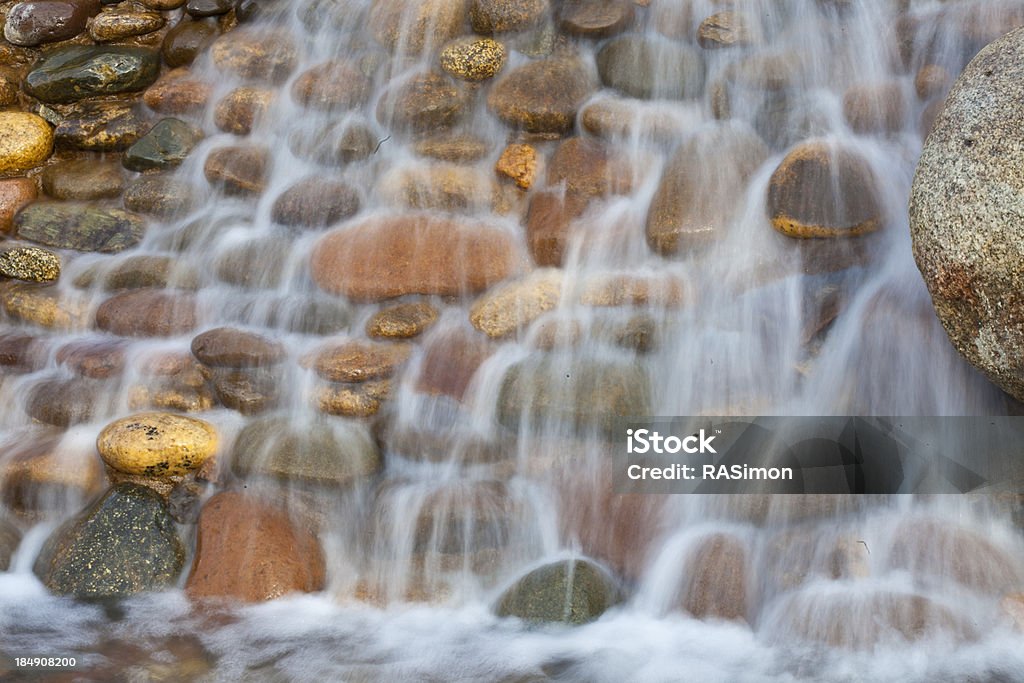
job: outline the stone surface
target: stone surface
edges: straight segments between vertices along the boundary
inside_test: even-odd
[[[383,309],[374,314],[366,324],[367,335],[374,338],[391,339],[406,339],[418,336],[436,322],[439,314],[435,307],[425,302],[414,302],[397,304]]]
[[[186,584],[186,593],[194,599],[211,598],[225,598],[249,602],[270,600],[294,592],[313,592],[322,589],[325,581],[325,560],[318,541],[312,533],[293,524],[286,513],[237,492],[229,491],[217,494],[205,504],[199,517],[197,546],[192,569]]]
[[[689,586],[682,599],[682,608],[697,618],[706,619],[747,620],[747,552],[740,538],[719,532],[703,539],[696,545],[684,570],[684,576]]]
[[[166,21],[162,15],[157,12],[141,12],[128,9],[104,12],[94,18],[89,25],[89,34],[96,42],[111,42],[152,33],[159,30],[165,25]]]
[[[96,379],[105,379],[119,375],[123,372],[126,361],[126,350],[128,345],[121,341],[113,341],[105,339],[90,339],[86,340],[69,342],[58,349],[55,358],[56,363],[65,367],[80,376]]]
[[[191,125],[177,118],[168,118],[160,121],[146,134],[125,151],[122,160],[124,167],[132,171],[141,172],[153,170],[166,170],[179,166],[202,139],[202,132]]]
[[[492,179],[470,166],[444,163],[402,164],[381,174],[374,189],[377,199],[387,205],[413,209],[476,213],[484,209],[493,207],[496,202],[496,191]]]
[[[185,11],[193,17],[202,17],[217,16],[227,14],[233,7],[233,0],[188,0],[185,5]]]
[[[272,104],[275,97],[274,91],[268,89],[245,86],[235,89],[223,97],[217,104],[214,111],[214,123],[220,130],[238,135],[249,135]]]
[[[521,331],[543,314],[554,309],[561,299],[564,280],[562,271],[554,269],[543,269],[534,271],[524,278],[489,290],[475,302],[470,310],[470,321],[474,327],[492,338],[504,338]]]
[[[698,28],[697,35],[698,44],[705,49],[718,49],[732,47],[746,47],[756,42],[757,35],[749,15],[738,11],[722,11],[714,14],[704,19]]]
[[[530,62],[509,72],[493,86],[487,100],[489,109],[509,126],[523,129],[532,133],[565,133],[572,129],[577,112],[584,99],[593,91],[595,84],[588,71],[580,61],[570,58],[551,58]]]
[[[170,413],[151,412],[137,414],[122,418],[106,426],[97,437],[96,446],[101,457],[108,466],[123,473],[159,478],[182,475],[201,467],[206,460],[214,456],[218,447],[218,434],[212,425],[199,419]]]
[[[935,64],[926,64],[919,69],[914,80],[915,92],[920,100],[925,101],[943,94],[948,90],[952,83],[953,77],[943,66]]]
[[[767,209],[773,228],[788,236],[801,238],[854,237],[878,230],[882,226],[875,177],[867,163],[856,151],[821,140],[810,140],[802,143],[790,150],[771,176],[767,194]]]
[[[90,97],[140,91],[152,84],[159,74],[160,60],[158,53],[149,49],[132,47],[107,47],[73,46],[59,49],[51,53],[26,76],[24,88],[27,93],[44,102],[61,104],[74,102]]]
[[[21,533],[15,525],[5,518],[0,518],[0,571],[7,571],[10,566],[10,561],[20,542],[21,538]]]
[[[27,178],[15,178],[11,179],[0,179],[0,232],[9,232],[13,226],[15,216],[22,208],[31,203],[36,199],[38,192],[35,182]]]
[[[97,408],[101,403],[101,394],[105,388],[101,383],[89,379],[77,378],[68,379],[57,377],[41,381],[33,386],[27,395],[25,410],[28,415],[39,422],[60,427],[66,427],[90,421],[97,412]]]
[[[878,133],[895,133],[902,129],[909,110],[909,102],[903,86],[898,80],[878,83],[867,83],[855,85],[845,91],[843,98],[843,112],[848,123],[855,132],[863,134]]]
[[[12,44],[24,47],[32,47],[47,43],[63,41],[74,37],[84,30],[89,17],[99,11],[99,2],[95,0],[76,1],[44,0],[30,0],[9,6],[3,28],[3,37]]]
[[[744,194],[748,178],[768,158],[768,149],[754,131],[742,124],[733,123],[713,126],[700,130],[682,142],[667,165],[651,202],[646,221],[647,242],[653,250],[664,255],[684,253],[722,237],[743,206],[735,198]]]
[[[630,0],[567,0],[559,7],[559,24],[562,30],[568,34],[591,38],[606,38],[620,33],[628,28],[632,23],[634,15],[634,3]]]
[[[705,69],[704,60],[699,51],[687,45],[652,36],[625,35],[606,42],[597,54],[596,61],[598,72],[602,83],[629,96],[644,99],[678,99],[698,97],[702,94],[705,80]]]
[[[357,340],[352,340],[339,344],[331,345],[314,352],[310,364],[321,378],[334,382],[355,383],[390,377],[409,357],[411,350],[408,344],[366,342]]]
[[[276,223],[291,227],[318,228],[326,227],[355,215],[360,209],[362,201],[359,193],[353,186],[344,180],[321,176],[311,176],[295,183],[278,196],[271,209],[271,216]]]
[[[266,148],[254,146],[233,146],[217,148],[211,151],[204,165],[204,175],[211,184],[222,189],[227,194],[244,196],[260,194],[263,190],[269,170],[270,156]]]
[[[423,214],[406,214],[366,220],[355,225],[329,232],[314,245],[311,264],[313,280],[326,291],[359,300],[376,300],[414,294],[462,295],[480,291],[514,273],[521,267],[522,257],[509,233],[482,224]]]
[[[313,109],[327,111],[353,109],[365,104],[372,92],[372,82],[355,61],[345,60],[337,60],[312,67],[298,76],[291,88],[292,97],[299,103]]]
[[[387,89],[382,95],[377,108],[377,118],[383,124],[402,131],[424,132],[450,128],[459,122],[466,112],[469,102],[469,90],[445,75],[433,72],[421,72],[403,80]]]
[[[581,432],[597,429],[607,432],[613,429],[617,418],[650,414],[651,404],[649,377],[644,367],[636,363],[600,361],[557,354],[536,354],[510,367],[503,378],[498,400],[497,412],[499,421],[514,431],[525,420],[535,429],[545,425],[567,426]]]
[[[615,153],[612,148],[602,141],[580,136],[574,136],[563,141],[551,156],[547,170],[547,181],[549,186],[564,186],[566,194],[571,194],[583,197],[601,197],[611,194],[626,194],[632,190],[635,172],[623,155]]]
[[[538,174],[538,156],[535,148],[526,144],[510,144],[504,149],[495,166],[495,170],[498,175],[511,179],[521,189],[529,189],[533,184]]]
[[[490,152],[490,142],[473,134],[448,133],[431,136],[416,142],[413,147],[417,155],[454,163],[469,163],[481,160]]]
[[[235,30],[216,39],[210,48],[210,52],[214,65],[221,70],[242,79],[252,80],[278,84],[288,79],[297,62],[297,51],[290,34],[282,31],[263,30],[244,28]]]
[[[970,63],[951,90],[918,162],[910,199],[910,223],[915,260],[929,290],[937,314],[958,352],[1000,387],[1018,399],[1024,399],[1024,360],[1019,349],[1024,348],[1024,303],[1020,297],[1024,287],[1024,252],[1024,223],[1018,217],[1024,215],[1023,182],[1018,169],[1024,161],[1024,137],[1019,125],[1019,103],[1024,96],[1020,65],[1024,50],[1024,30],[1015,30],[984,49]]]
[[[200,200],[200,193],[194,186],[185,181],[169,175],[144,175],[130,182],[123,195],[124,207],[130,211],[165,219],[189,212]]]
[[[299,422],[286,415],[273,415],[253,420],[240,432],[233,446],[231,460],[234,471],[244,477],[267,477],[286,482],[295,482],[334,486],[347,486],[376,474],[382,467],[381,456],[367,428],[360,423],[327,419]]]
[[[555,562],[535,569],[516,581],[499,599],[494,611],[501,617],[514,616],[530,623],[564,623],[572,625],[581,625],[595,620],[620,600],[618,587],[613,577],[600,567],[586,560]]]
[[[108,491],[103,498],[75,519],[56,530],[47,541],[35,564],[34,571],[47,588],[56,593],[89,599],[123,597],[137,593],[169,587],[178,576],[184,563],[185,552],[172,520],[160,496],[146,487],[122,483]]]
[[[484,336],[470,329],[457,327],[440,330],[437,334],[431,333],[424,341],[424,349],[416,384],[417,391],[432,395],[447,396],[457,400],[462,400],[479,366],[488,358],[492,351]]]
[[[451,42],[444,47],[440,55],[440,66],[448,73],[454,77],[469,81],[481,81],[494,77],[504,65],[506,56],[505,47],[497,41],[487,38],[471,38],[467,37]]]
[[[29,113],[0,111],[0,174],[4,174],[28,170],[40,165],[51,155],[54,139],[53,131],[48,123],[38,116]]]
[[[114,161],[107,161],[93,157],[81,159],[73,159],[48,165],[40,176],[43,192],[51,198],[65,200],[90,200],[107,199],[119,197],[124,189],[125,181],[120,165]]]
[[[210,373],[210,379],[217,397],[221,404],[244,415],[256,415],[277,407],[280,401],[280,393],[281,376],[274,368],[258,367],[241,368],[221,367],[213,367]]]
[[[216,276],[222,281],[251,289],[270,289],[278,287],[284,278],[288,251],[291,247],[291,240],[278,236],[268,236],[244,242],[221,253],[215,263]]]
[[[374,0],[370,9],[370,29],[374,37],[383,45],[393,50],[400,48],[407,54],[420,54],[430,47],[437,47],[460,33],[466,12],[465,0]]]
[[[96,324],[99,329],[122,336],[135,337],[166,337],[187,333],[194,329],[197,323],[194,299],[190,296],[169,290],[149,289],[138,289],[115,295],[100,304],[96,312]]]
[[[19,238],[58,248],[113,253],[135,245],[143,236],[146,226],[142,218],[121,209],[74,203],[37,202],[22,209],[15,218],[15,229]]]
[[[50,282],[58,279],[61,271],[61,261],[58,255],[48,250],[34,247],[25,247],[0,251],[0,273],[3,277],[32,282]]]
[[[536,25],[547,13],[549,8],[547,0],[469,0],[468,14],[473,30],[482,34],[501,33],[526,29]]]
[[[78,328],[87,323],[88,304],[81,295],[61,291],[54,287],[31,284],[9,284],[0,291],[0,301],[5,312],[14,319],[47,328],[64,330]]]
[[[211,44],[218,36],[220,32],[214,20],[193,20],[183,19],[170,29],[165,35],[161,48],[161,53],[166,64],[171,67],[181,67],[190,65],[195,60],[196,56]]]
[[[317,410],[328,415],[356,418],[368,418],[377,415],[386,401],[390,398],[392,391],[391,379],[383,379],[357,383],[333,383],[320,386],[315,392],[314,401]]]
[[[148,131],[152,124],[130,104],[113,101],[87,101],[75,105],[70,113],[57,123],[54,132],[57,147],[84,151],[105,152],[120,151],[128,148]]]
[[[197,289],[199,279],[198,274],[193,266],[172,256],[152,254],[130,254],[122,258],[99,264],[80,273],[73,282],[76,287],[87,289],[99,286],[108,291],[151,287],[164,288],[170,286],[176,286],[186,289]]]
[[[219,327],[199,334],[193,339],[191,345],[191,351],[198,360],[208,366],[240,368],[276,365],[284,359],[285,349],[281,343],[258,334],[235,328]]]

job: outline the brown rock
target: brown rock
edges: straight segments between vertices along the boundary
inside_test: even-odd
[[[628,306],[647,306],[671,309],[680,307],[689,302],[690,293],[683,282],[676,275],[662,275],[640,276],[620,274],[595,274],[587,279],[583,284],[580,295],[580,303],[585,306],[607,307]]]
[[[352,109],[360,106],[368,100],[372,89],[372,83],[355,62],[339,60],[317,65],[300,74],[292,86],[292,96],[299,103],[310,108],[320,110]]]
[[[87,100],[68,107],[66,115],[57,123],[54,132],[57,148],[99,152],[124,151],[148,132],[152,123],[132,105],[124,102],[116,101],[91,101]]]
[[[460,295],[479,291],[515,273],[522,266],[522,257],[510,234],[484,224],[465,222],[423,214],[405,214],[367,220],[350,227],[329,232],[314,247],[311,266],[313,279],[324,290],[359,300],[376,300],[412,294]]]
[[[199,201],[200,193],[193,185],[172,175],[147,175],[134,179],[126,189],[123,197],[124,207],[130,211],[162,218],[169,218],[190,212]]]
[[[261,335],[234,328],[219,327],[203,333],[192,339],[191,348],[193,355],[204,365],[219,367],[242,368],[275,365],[282,361],[286,351],[279,342],[273,341]]]
[[[216,21],[209,19],[195,20],[185,17],[167,32],[164,37],[161,50],[164,61],[172,68],[190,65],[200,53],[214,41],[220,33]]]
[[[700,46],[705,49],[717,49],[731,47],[746,47],[756,42],[756,33],[749,16],[741,12],[733,11],[722,11],[714,14],[703,20],[698,28],[697,40]]]
[[[4,373],[25,372],[37,370],[46,363],[46,346],[42,340],[32,335],[16,332],[7,332],[0,334],[0,368]]]
[[[114,161],[105,161],[93,158],[87,158],[63,161],[48,165],[40,176],[43,190],[50,198],[66,200],[92,200],[119,197],[123,191],[125,182],[120,162]]]
[[[538,165],[538,158],[536,150],[532,146],[525,144],[510,144],[504,150],[496,163],[495,170],[498,175],[512,179],[520,189],[528,189],[532,186],[537,175]]]
[[[774,228],[785,235],[804,238],[858,236],[878,230],[881,226],[875,178],[865,160],[852,150],[819,140],[811,140],[794,147],[776,169],[770,179],[767,197],[767,210]]]
[[[438,310],[427,302],[412,302],[389,306],[375,313],[367,323],[366,328],[368,336],[376,338],[389,339],[408,339],[418,336],[435,323],[438,317]]]
[[[460,33],[466,12],[465,0],[374,0],[370,13],[370,29],[381,44],[393,50],[400,48],[407,54],[419,54],[429,47],[437,47]]]
[[[123,372],[126,360],[126,353],[128,346],[125,342],[102,339],[70,342],[58,349],[55,359],[59,365],[64,365],[77,375],[95,379],[105,379],[119,375]]]
[[[506,52],[504,45],[490,38],[464,37],[448,43],[440,53],[440,65],[444,71],[457,78],[473,82],[486,80],[496,75],[505,64]]]
[[[564,134],[572,129],[578,109],[582,102],[595,88],[594,79],[579,60],[571,58],[551,58],[530,62],[508,73],[494,85],[488,97],[488,107],[507,125],[534,133],[551,133]]]
[[[62,293],[57,287],[29,284],[7,284],[0,292],[0,301],[5,312],[13,319],[51,329],[67,330],[80,328],[87,323],[88,303],[82,296],[70,293]]]
[[[116,8],[110,11],[106,11],[93,18],[89,25],[89,36],[98,42],[108,42],[119,41],[156,32],[165,26],[166,21],[160,13],[156,12],[134,11],[129,8]]]
[[[585,212],[589,200],[578,194],[565,192],[558,190],[545,190],[532,195],[526,215],[526,236],[529,252],[537,266],[561,266],[567,244],[571,236],[570,230],[573,221]]]
[[[713,618],[731,620],[745,620],[747,613],[747,567],[746,550],[742,542],[736,537],[721,533],[712,535],[700,541],[684,571],[689,583],[689,588],[684,595],[681,608],[698,618]]]
[[[886,82],[855,85],[846,91],[843,98],[843,108],[845,117],[850,126],[855,132],[864,134],[875,133],[894,133],[902,130],[909,106],[902,86],[899,82]]]
[[[536,25],[548,12],[548,0],[469,0],[468,14],[473,30],[481,34],[501,33],[526,29]]]
[[[274,91],[268,89],[252,87],[240,87],[230,92],[217,103],[214,112],[214,123],[220,130],[238,135],[248,135],[270,107],[275,97]]]
[[[614,157],[608,146],[601,141],[577,136],[564,140],[552,156],[547,170],[547,180],[549,185],[565,184],[566,192],[587,197],[600,197],[610,194],[625,194],[631,191],[633,184],[633,170],[624,159]]]
[[[8,233],[12,229],[14,216],[22,208],[35,200],[38,193],[35,182],[27,178],[13,178],[11,179],[0,179],[0,232]]]
[[[145,104],[153,110],[162,114],[177,115],[195,112],[205,107],[212,91],[212,85],[198,78],[186,68],[179,68],[167,72],[145,91],[143,98]]]
[[[561,5],[559,16],[561,29],[568,34],[591,38],[603,38],[618,34],[627,29],[632,23],[634,15],[634,8],[632,0],[568,0]]]
[[[359,210],[361,203],[360,194],[346,181],[320,176],[312,176],[299,181],[283,192],[275,201],[271,210],[272,219],[277,223],[288,226],[315,228],[326,227],[355,215]]]
[[[453,127],[463,117],[469,104],[470,94],[465,87],[443,74],[431,72],[417,74],[389,87],[381,97],[377,109],[377,118],[383,124],[403,131],[424,132]]]
[[[222,367],[212,369],[211,380],[218,399],[226,407],[237,411],[244,415],[255,415],[277,407],[279,403],[281,378],[279,373],[271,369],[263,368],[245,368],[239,369]]]
[[[543,314],[554,309],[561,299],[564,280],[562,271],[555,269],[540,269],[519,280],[488,291],[474,303],[470,311],[470,321],[474,327],[492,338],[502,338],[512,335],[525,328]]]
[[[170,290],[148,289],[139,289],[118,294],[104,301],[96,311],[96,324],[99,329],[118,335],[132,337],[159,337],[174,336],[190,332],[197,324],[195,301],[191,295]]]
[[[490,346],[482,336],[470,330],[461,328],[449,328],[429,337],[426,341],[416,385],[418,391],[429,394],[449,396],[458,400],[462,399],[476,371],[492,351]]]
[[[465,211],[476,212],[491,207],[496,197],[495,186],[489,177],[481,174],[474,167],[442,163],[428,164],[402,164],[381,175],[375,191],[385,205],[414,209],[453,212]]]
[[[199,517],[195,558],[185,591],[192,599],[213,598],[227,598],[250,602],[270,600],[294,592],[314,592],[322,589],[325,581],[325,560],[318,541],[312,533],[293,524],[286,513],[235,492],[228,491],[217,494],[206,503]]]
[[[221,70],[243,79],[279,84],[287,79],[297,62],[297,52],[290,33],[279,31],[242,28],[231,32],[216,39],[211,46],[210,52],[214,65]]]
[[[925,101],[943,94],[949,89],[953,80],[952,75],[944,67],[934,64],[926,64],[919,69],[914,79],[915,91],[919,99]]]
[[[37,435],[30,432],[30,439],[24,439],[8,451],[0,468],[0,495],[8,506],[19,512],[73,513],[79,506],[101,491],[104,483],[103,467],[92,444],[65,443],[47,431]],[[2,532],[3,521],[0,517],[0,536]],[[4,564],[0,556],[0,568]]]
[[[39,422],[60,427],[65,427],[89,421],[103,410],[104,385],[96,380],[81,378],[64,379],[59,377],[41,381],[33,385],[28,392],[25,409],[28,415]]]
[[[324,414],[355,418],[367,418],[376,415],[391,395],[391,380],[375,380],[354,384],[330,384],[319,387],[316,392],[315,399],[317,409]]]
[[[490,153],[490,143],[486,140],[471,134],[443,134],[417,141],[414,146],[414,151],[418,155],[455,163],[471,163],[481,160]]]
[[[405,363],[411,352],[411,348],[408,344],[367,342],[353,340],[319,350],[311,359],[311,364],[318,376],[331,382],[356,383],[390,377]]]
[[[269,236],[254,239],[232,247],[220,255],[215,262],[215,269],[218,278],[227,283],[252,289],[257,288],[265,289],[278,287],[284,278],[288,252],[292,245],[290,240],[279,236]]]
[[[262,147],[250,146],[220,147],[211,151],[204,165],[204,175],[210,183],[223,189],[225,193],[233,195],[258,195],[263,191],[269,170],[270,156],[268,150]]]

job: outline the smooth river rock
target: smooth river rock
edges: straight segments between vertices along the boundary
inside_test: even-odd
[[[513,616],[533,624],[560,623],[580,625],[593,621],[620,601],[619,590],[615,580],[606,570],[587,560],[574,560],[550,563],[534,570],[519,579],[501,595],[495,608],[499,617]]]
[[[102,303],[96,311],[96,324],[99,329],[118,335],[130,337],[159,337],[174,336],[192,331],[197,325],[196,303],[192,295],[161,289],[139,289],[124,292],[113,296]]]
[[[152,84],[159,76],[160,62],[159,53],[149,49],[133,47],[107,47],[73,46],[60,49],[46,56],[25,78],[24,91],[43,102],[61,104],[71,103],[90,97],[140,91]]]
[[[196,418],[171,413],[149,412],[122,418],[106,426],[97,437],[97,449],[104,462],[113,469],[124,473],[158,478],[185,474],[202,466],[205,461],[216,453],[218,445],[218,434],[212,425]]]
[[[532,133],[547,133],[564,134],[572,129],[578,109],[582,103],[596,87],[595,80],[581,61],[573,58],[550,58],[529,62],[508,73],[493,86],[487,101],[489,109],[510,127],[523,129]]]
[[[48,246],[83,251],[94,251],[105,253],[119,252],[138,243],[145,232],[146,224],[141,217],[116,208],[66,202],[37,202],[26,207],[18,213],[14,220],[17,237]]]
[[[31,47],[73,38],[84,30],[88,19],[100,10],[99,0],[29,0],[16,3],[9,7],[3,29],[4,38],[12,44],[23,47]]]
[[[42,164],[52,153],[54,139],[53,130],[45,120],[33,114],[21,112],[0,112],[0,174],[29,170]]]

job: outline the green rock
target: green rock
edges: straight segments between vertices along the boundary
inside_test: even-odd
[[[160,61],[158,52],[144,48],[124,47],[73,46],[60,49],[45,57],[26,77],[24,87],[28,94],[44,102],[62,104],[71,103],[90,97],[140,91],[152,84],[159,75]]]
[[[152,125],[130,105],[119,102],[83,102],[68,108],[64,118],[57,122],[54,133],[57,148],[101,152],[120,151],[128,148],[144,135]]]
[[[60,258],[54,253],[44,249],[33,247],[26,247],[7,250],[0,253],[0,275],[13,279],[36,282],[47,282],[57,280],[60,274],[61,266]]]
[[[503,378],[498,401],[498,418],[502,424],[515,430],[525,418],[534,426],[542,426],[548,421],[569,425],[579,431],[597,428],[607,432],[613,431],[619,417],[650,415],[651,409],[649,377],[645,369],[636,362],[610,362],[585,359],[559,354],[549,354],[530,357],[512,366]]]
[[[285,481],[295,481],[337,486],[347,485],[361,478],[371,476],[381,470],[381,457],[365,425],[355,421],[324,419],[298,424],[290,416],[274,415],[253,420],[241,432],[235,442],[232,454],[233,469],[242,476],[263,476]]]
[[[555,623],[579,625],[594,621],[608,609],[620,601],[619,591],[615,581],[605,570],[586,560],[553,562],[530,572],[518,580],[501,596],[496,607],[497,616],[513,616],[534,624]]]
[[[10,566],[10,561],[20,542],[21,535],[17,528],[6,519],[0,518],[0,571],[6,571]]]
[[[148,488],[133,484],[120,484],[108,491],[101,500],[53,533],[47,541],[35,564],[34,571],[48,588],[55,593],[90,599],[117,598],[170,586],[181,571],[185,558],[185,551],[166,506],[158,494]]]
[[[37,202],[23,209],[15,218],[15,230],[19,238],[45,245],[58,248],[109,253],[118,252],[139,242],[144,234],[146,226],[142,218],[120,209],[72,203]]]
[[[184,121],[174,118],[166,118],[157,123],[148,133],[137,141],[125,152],[122,163],[129,170],[140,172],[157,169],[167,169],[179,166],[202,138],[202,133]]]

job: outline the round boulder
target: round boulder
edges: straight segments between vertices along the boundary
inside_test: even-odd
[[[117,420],[104,428],[97,439],[97,449],[104,462],[115,470],[128,474],[158,477],[181,475],[199,467],[216,452],[218,444],[217,432],[210,423],[194,418],[170,413],[152,412],[138,414]]]
[[[7,173],[31,169],[41,164],[49,157],[53,147],[54,135],[50,125],[42,118],[33,114],[21,112],[0,112],[0,173]]]

